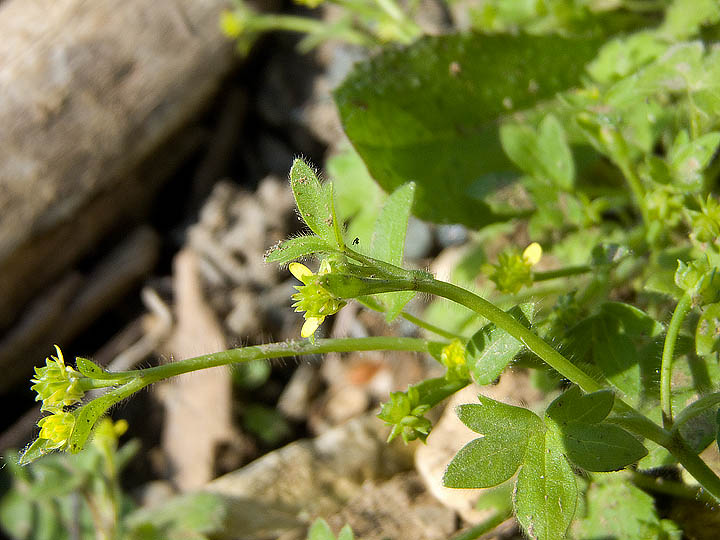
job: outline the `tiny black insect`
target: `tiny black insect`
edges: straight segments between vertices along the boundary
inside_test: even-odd
[[[359,243],[359,238],[357,237],[356,236],[352,242],[353,245],[358,245]]]

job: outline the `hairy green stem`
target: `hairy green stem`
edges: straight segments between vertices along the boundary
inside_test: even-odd
[[[678,303],[676,307],[668,327],[664,344],[661,363],[660,384],[661,410],[662,408],[663,425],[665,429],[670,429],[673,423],[673,419],[671,395],[673,358],[675,347],[681,326],[692,305],[692,297],[690,293],[685,293]]]
[[[587,273],[593,270],[593,266],[589,265],[579,265],[575,266],[571,266],[554,270],[539,272],[533,272],[532,277],[534,282],[544,281],[564,277],[572,276]]]
[[[671,433],[678,431],[683,424],[702,413],[708,409],[720,403],[720,392],[710,394],[706,395],[689,405],[678,414],[675,418],[671,429]]]
[[[261,359],[267,359],[334,352],[370,351],[375,350],[428,352],[431,342],[424,339],[388,336],[390,337],[377,337],[330,339],[319,339],[314,342],[308,341],[291,341],[239,348],[209,354],[126,373],[140,375],[147,384],[179,375],[202,369]]]
[[[401,317],[415,325],[437,335],[450,340],[456,339],[465,340],[468,339],[458,334],[453,333],[425,321],[403,310],[400,314]]]
[[[562,375],[577,384],[586,392],[594,392],[605,387],[572,363],[543,340],[510,315],[485,299],[457,286],[431,278],[426,280],[419,280],[414,284],[419,291],[440,296],[456,302],[473,310],[510,334]]]
[[[497,512],[480,523],[458,533],[457,535],[453,536],[451,540],[474,540],[498,527],[502,523],[512,516],[512,510],[510,508],[505,512]]]
[[[645,490],[681,498],[700,501],[712,504],[716,502],[714,498],[701,488],[690,486],[681,482],[674,481],[656,477],[632,470],[628,470],[629,477],[635,485]]]

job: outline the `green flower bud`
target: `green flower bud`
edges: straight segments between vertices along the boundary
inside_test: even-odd
[[[420,397],[417,388],[411,386],[407,392],[391,392],[390,397],[391,401],[384,403],[378,417],[393,427],[388,438],[388,443],[400,435],[405,443],[420,438],[424,443],[432,428],[432,423],[422,415],[430,409],[430,405],[419,403]]]
[[[501,253],[498,257],[498,263],[495,265],[489,265],[486,269],[488,276],[497,286],[500,291],[515,294],[524,286],[529,286],[533,284],[532,268],[540,259],[542,255],[542,247],[537,243],[533,242],[526,248],[522,254],[515,252],[511,252]]]
[[[469,372],[466,360],[465,347],[461,341],[456,339],[442,349],[440,361],[447,369],[445,378],[449,380],[467,380],[469,377]]]
[[[79,382],[83,375],[71,367],[65,365],[63,356],[59,347],[55,345],[58,357],[52,356],[46,358],[46,367],[35,367],[35,378],[31,379],[33,385],[31,389],[37,393],[36,401],[43,401],[42,410],[59,411],[64,407],[73,405],[80,402],[84,396],[84,392],[80,387]]]
[[[707,260],[694,260],[688,264],[678,260],[678,267],[675,276],[675,282],[678,287],[693,295],[693,299],[696,304],[703,305],[714,303],[720,300],[720,274],[717,268],[711,267]]]

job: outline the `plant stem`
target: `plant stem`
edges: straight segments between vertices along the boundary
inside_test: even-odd
[[[469,308],[504,330],[514,337],[562,375],[577,384],[586,392],[594,392],[605,387],[573,364],[543,340],[510,315],[486,300],[464,289],[448,283],[430,278],[430,279],[417,281],[417,290],[449,299]]]
[[[306,17],[290,15],[281,15],[277,14],[269,15],[255,14],[248,23],[252,30],[259,32],[281,30],[306,34],[325,34],[335,30],[326,22]],[[340,38],[353,45],[366,46],[374,44],[366,35],[349,27],[342,28],[341,34],[335,31],[333,36]]]
[[[450,332],[421,319],[403,310],[400,314],[401,317],[415,325],[437,335],[450,340],[457,339],[463,340],[468,339],[463,336]]]
[[[664,429],[670,429],[673,423],[672,404],[671,398],[672,374],[673,359],[675,347],[681,326],[692,305],[692,297],[689,293],[685,293],[678,303],[676,307],[668,327],[664,344],[661,365],[660,393],[663,422]]]
[[[635,471],[628,470],[630,478],[634,484],[643,489],[676,497],[700,501],[712,504],[716,502],[714,498],[701,488],[687,485],[681,482],[673,481],[655,477]]]
[[[131,374],[140,375],[147,384],[197,370],[255,360],[334,352],[343,352],[381,350],[427,352],[431,342],[423,339],[398,337],[377,337],[330,339],[319,339],[314,342],[306,341],[294,341],[239,348],[209,354],[127,373]]]
[[[508,510],[507,512],[497,512],[480,523],[460,532],[457,535],[453,536],[451,540],[474,540],[497,527],[512,516],[512,511]]]
[[[720,501],[720,479],[716,474],[699,456],[687,443],[682,437],[679,432],[674,432],[670,443],[664,447],[673,454],[692,477],[700,484],[701,488],[714,497],[716,502]]]
[[[564,277],[583,274],[592,271],[593,269],[592,265],[578,265],[576,266],[571,266],[554,270],[539,272],[533,272],[532,277],[534,282],[544,281]]]
[[[678,431],[681,425],[710,408],[720,403],[720,392],[709,394],[701,398],[689,405],[679,413],[675,419],[671,429],[671,433]]]

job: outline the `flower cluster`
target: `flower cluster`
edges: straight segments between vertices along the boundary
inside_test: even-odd
[[[296,287],[297,292],[292,297],[295,302],[293,306],[296,312],[304,312],[305,322],[301,331],[301,336],[306,338],[312,336],[326,317],[339,311],[346,303],[341,299],[336,297],[326,289],[320,285],[318,277],[331,272],[331,268],[328,260],[323,260],[317,275],[302,264],[296,262],[289,264],[289,271],[304,284]]]
[[[35,378],[31,379],[33,385],[31,389],[37,393],[36,401],[42,401],[42,410],[53,412],[80,402],[84,393],[79,384],[82,374],[70,366],[66,366],[60,349],[56,344],[57,357],[53,356],[46,358],[46,367],[35,367]]]
[[[522,254],[516,252],[512,253],[501,253],[498,258],[498,263],[495,265],[489,265],[487,269],[488,276],[497,286],[500,291],[511,293],[516,293],[524,286],[532,285],[533,281],[532,272],[532,267],[538,263],[542,255],[542,248],[536,241],[526,247]]]
[[[38,421],[38,425],[41,429],[38,438],[48,441],[43,448],[47,451],[65,449],[75,426],[75,416],[71,413],[59,411],[51,415],[42,418]]]
[[[39,438],[47,441],[44,448],[47,450],[64,449],[67,445],[75,423],[75,417],[72,413],[66,412],[64,408],[77,404],[82,400],[84,393],[80,383],[83,375],[70,366],[66,366],[61,349],[56,345],[57,356],[47,357],[45,367],[36,367],[31,389],[37,393],[36,401],[42,401],[41,410],[51,412],[50,416],[43,417],[38,423],[40,430]]]

